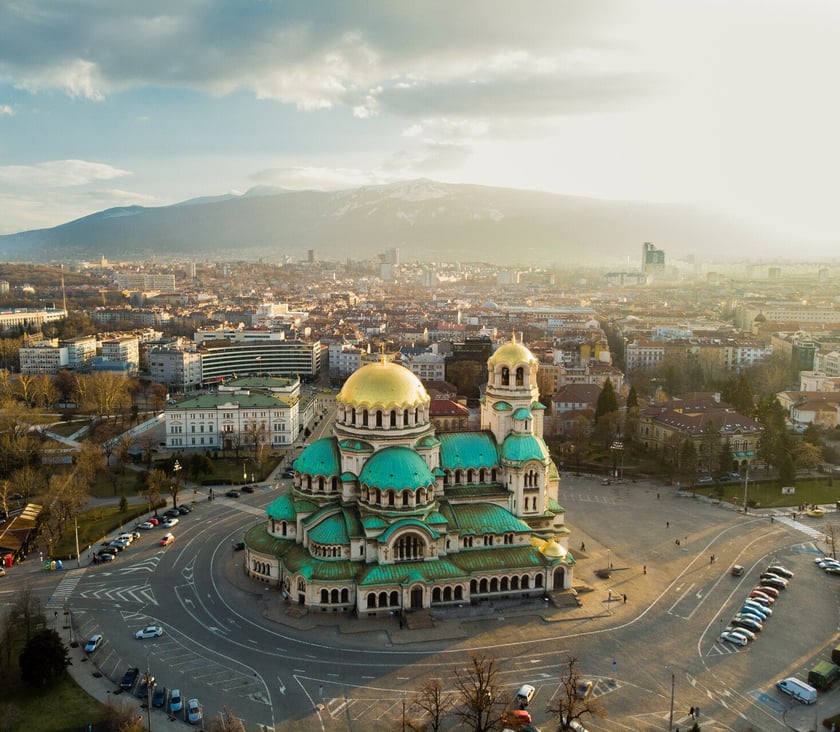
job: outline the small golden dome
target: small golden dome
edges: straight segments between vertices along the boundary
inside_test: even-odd
[[[538,360],[534,355],[524,344],[516,342],[515,337],[510,341],[504,344],[497,349],[488,359],[488,366],[491,370],[496,364],[505,364],[512,367],[522,363],[531,364],[537,364]]]
[[[551,539],[539,550],[544,556],[554,558],[562,558],[566,556],[567,552],[562,546],[553,539]]]
[[[354,372],[347,380],[337,396],[338,402],[357,407],[414,408],[430,402],[430,398],[419,378],[408,369],[398,364],[387,362],[367,364]]]

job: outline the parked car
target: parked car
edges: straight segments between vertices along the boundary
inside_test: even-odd
[[[743,627],[729,625],[725,628],[725,632],[734,633],[746,637],[748,641],[752,641],[756,639],[756,635],[755,632]]]
[[[235,498],[239,498],[240,496],[240,491],[235,489],[231,489],[227,491],[226,490],[225,495],[228,497]]]
[[[116,557],[115,553],[108,551],[101,551],[98,555],[99,561],[106,562],[114,561]]]
[[[234,551],[239,551],[244,550],[245,546],[245,542],[239,541],[233,543],[233,547]]]
[[[240,490],[245,493],[249,493],[250,494],[255,492],[255,486],[250,484],[246,485],[243,485]]]
[[[763,623],[767,620],[769,616],[764,614],[761,610],[754,606],[745,604],[739,612],[739,615],[743,616],[756,618],[759,622]]]
[[[782,578],[774,575],[769,575],[760,579],[760,585],[769,587],[781,590],[787,588],[788,582]]]
[[[505,711],[502,715],[502,723],[508,727],[517,727],[524,725],[531,724],[532,720],[530,713],[523,709]]]
[[[740,646],[745,646],[748,642],[746,636],[736,633],[734,631],[726,631],[722,632],[719,638],[722,641],[728,642]]]
[[[180,514],[179,509],[174,507],[165,511],[164,514],[167,517],[171,518],[178,517]]]
[[[84,651],[87,653],[92,653],[97,650],[103,641],[103,636],[100,634],[95,634],[89,638],[87,642],[84,647]]]
[[[178,510],[180,515],[186,515],[192,511],[191,507],[187,505],[182,505],[178,507]]]
[[[775,564],[768,567],[766,571],[780,576],[788,580],[792,579],[794,575],[794,572],[780,565],[775,565]]]
[[[755,589],[750,592],[749,598],[767,607],[771,606],[775,602],[775,598],[761,591],[762,590]]]
[[[835,575],[840,575],[840,567],[836,566],[827,566],[824,571],[828,574]]]
[[[763,628],[763,623],[756,617],[743,614],[738,614],[732,618],[731,624],[737,627],[742,627],[755,632],[760,632]]]
[[[187,701],[187,719],[190,724],[197,724],[201,722],[202,718],[202,711],[198,699],[194,698]]]
[[[0,566],[0,577],[5,577],[7,573],[6,574],[6,570],[4,567]]]
[[[519,707],[522,709],[526,708],[532,700],[536,692],[536,690],[534,686],[527,684],[523,684],[517,692],[516,697],[516,701]]]
[[[176,518],[170,518],[162,524],[162,528],[171,528],[178,524],[180,519]]]
[[[154,528],[155,524],[154,524],[149,521],[144,521],[146,522],[138,523],[137,528],[144,530],[150,530]]]
[[[166,691],[165,687],[155,687],[152,699],[152,705],[157,708],[161,708],[165,705]]]
[[[175,538],[173,534],[167,533],[160,539],[159,544],[161,546],[167,546],[174,542]]]
[[[154,516],[147,519],[148,523],[150,523],[154,526],[158,526],[161,522],[159,517]]]
[[[120,682],[120,687],[124,690],[130,690],[134,685],[139,674],[139,667],[129,667],[124,674]]]
[[[756,601],[751,599],[747,598],[744,603],[744,608],[750,608],[756,611],[761,615],[763,615],[765,619],[773,615],[773,611],[771,608],[767,607]]]
[[[170,702],[169,700],[170,711],[174,713],[182,710],[183,704],[181,694],[179,689],[173,689],[170,694]]]
[[[777,600],[780,594],[780,589],[770,586],[761,586],[761,585],[753,589],[760,591],[769,596]]]
[[[153,676],[143,674],[140,679],[140,682],[137,688],[136,695],[138,698],[147,700],[151,689],[153,692],[155,685],[155,677]]]
[[[713,476],[709,475],[705,475],[697,477],[697,484],[709,484],[714,482]]]
[[[135,639],[145,639],[159,637],[163,635],[163,630],[161,626],[149,625],[135,633]]]

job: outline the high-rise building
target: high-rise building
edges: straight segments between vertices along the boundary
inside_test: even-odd
[[[664,273],[665,267],[665,254],[664,250],[656,249],[654,245],[648,241],[643,244],[642,259],[642,272],[648,275],[660,275]]]

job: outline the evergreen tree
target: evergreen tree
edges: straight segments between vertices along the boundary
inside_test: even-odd
[[[606,379],[596,404],[595,417],[596,422],[604,416],[618,411],[618,401],[611,380]]]
[[[55,630],[45,629],[33,635],[20,654],[19,661],[22,679],[29,684],[42,686],[46,685],[62,676],[71,662],[68,650]]]

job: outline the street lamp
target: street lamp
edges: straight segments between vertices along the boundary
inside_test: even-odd
[[[747,489],[749,477],[749,466],[748,464],[745,473],[744,486],[743,509],[745,514],[747,514]]]

